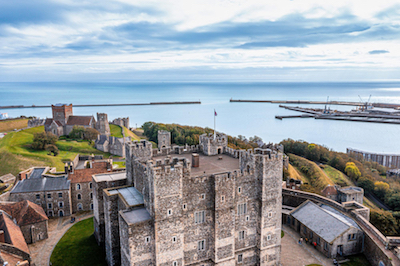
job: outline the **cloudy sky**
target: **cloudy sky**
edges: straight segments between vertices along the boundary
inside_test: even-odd
[[[166,0],[120,1],[64,0],[55,1],[45,0],[0,0],[0,81],[27,81],[136,80],[358,80],[400,80],[400,5],[398,0],[391,1],[339,0],[330,1],[286,0],[273,1],[237,0]]]

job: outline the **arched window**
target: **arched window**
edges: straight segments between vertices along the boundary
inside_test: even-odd
[[[90,196],[90,198],[93,199],[93,193],[91,191]]]
[[[81,194],[77,194],[77,199],[80,200],[81,200]]]
[[[247,172],[250,173],[250,165],[247,165]]]
[[[59,217],[63,217],[64,215],[64,213],[61,209],[59,212]]]
[[[89,183],[89,188],[92,189],[92,182]]]
[[[78,210],[82,210],[83,208],[81,203],[78,203],[77,206]]]
[[[81,185],[79,184],[77,184],[76,187],[77,190],[80,190],[81,189]]]

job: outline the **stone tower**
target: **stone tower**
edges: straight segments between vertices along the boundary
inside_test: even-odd
[[[68,117],[73,115],[72,106],[72,104],[68,105],[64,104],[55,104],[57,105],[52,105],[52,111],[53,119],[54,121],[58,121],[63,125],[65,125],[67,123]]]
[[[103,135],[110,135],[110,129],[108,119],[108,115],[104,113],[97,113],[97,123],[96,128],[102,136]]]
[[[214,137],[212,133],[208,134],[210,135],[204,134],[199,137],[199,141],[200,147],[202,150],[204,154],[209,156],[212,155],[223,154],[228,144],[227,136],[223,134],[216,134],[216,138],[214,140]]]
[[[171,145],[171,133],[168,131],[163,130],[159,130],[158,133],[158,149],[164,148],[166,147],[170,147]]]

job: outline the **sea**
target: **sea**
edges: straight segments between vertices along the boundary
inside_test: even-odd
[[[231,103],[229,99],[268,100],[299,100],[326,101],[329,96],[329,101],[343,101],[366,102],[370,97],[370,102],[400,103],[400,81],[360,82],[214,82],[164,82],[142,81],[140,82],[40,82],[8,83],[0,82],[0,105],[47,105],[59,103],[90,104],[141,103],[167,101],[201,101],[201,104],[183,105],[126,106],[108,107],[75,107],[72,112],[76,115],[96,115],[96,113],[107,113],[109,120],[119,117],[130,117],[130,127],[140,127],[143,123],[148,121],[214,128],[214,109],[216,113],[216,130],[234,136],[242,135],[246,137],[259,136],[265,142],[277,143],[288,138],[319,144],[335,151],[346,152],[346,148],[352,148],[370,152],[400,154],[400,125],[342,121],[318,120],[311,118],[301,118],[277,120],[274,115],[294,115],[299,113],[280,108],[279,104],[263,103]],[[1,113],[7,112],[9,117],[34,116],[42,118],[51,117],[51,108],[25,108],[23,109],[1,109]],[[356,107],[330,105],[326,107],[338,110],[349,110]],[[325,108],[322,104],[314,107]]]

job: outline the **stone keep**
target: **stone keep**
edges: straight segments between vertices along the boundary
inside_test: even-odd
[[[211,132],[210,134],[204,134],[199,137],[199,143],[202,150],[205,155],[212,155],[223,154],[228,144],[227,136],[223,134],[216,134],[216,138],[214,140],[214,136]]]
[[[158,149],[161,149],[166,147],[170,147],[171,145],[171,133],[169,131],[161,130],[159,131],[158,132]]]
[[[119,241],[113,240],[106,244],[108,265],[172,265],[261,265],[272,266],[280,265],[282,192],[281,188],[283,165],[283,155],[279,150],[263,149],[244,151],[234,151],[226,147],[226,136],[219,135],[216,142],[211,135],[202,137],[203,151],[205,155],[218,154],[218,149],[237,159],[238,169],[222,172],[193,174],[190,160],[186,158],[170,157],[159,159],[151,155],[151,143],[147,141],[135,142],[126,144],[127,158],[126,162],[128,183],[143,195],[143,205],[123,207],[124,195],[119,195],[121,204],[114,205],[114,196],[104,196],[104,206],[111,206],[108,216],[113,219],[106,219],[105,223],[111,223],[119,228]],[[119,208],[118,225],[110,220],[115,220],[115,207]],[[215,161],[223,163],[225,159]]]
[[[97,122],[96,129],[99,131],[100,135],[105,135],[109,136],[110,134],[110,128],[108,120],[108,115],[104,113],[97,113]]]

